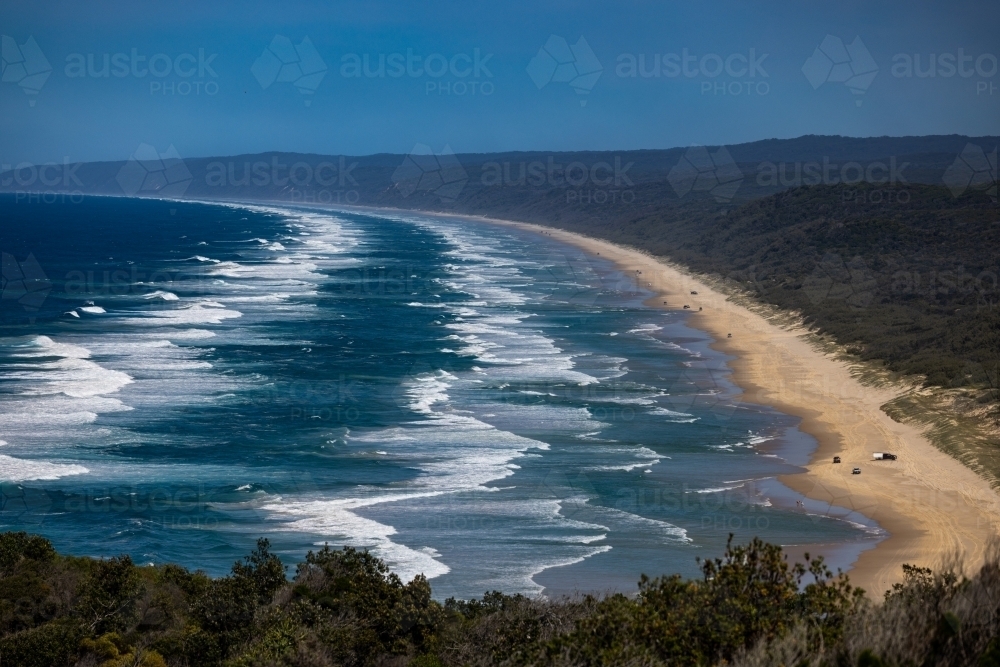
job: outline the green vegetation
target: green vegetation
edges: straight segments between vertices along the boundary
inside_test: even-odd
[[[977,386],[992,400],[1000,398],[996,373],[1000,360],[1000,228],[996,206],[986,195],[973,192],[956,199],[941,186],[909,185],[905,202],[885,202],[885,195],[872,186],[822,186],[798,188],[751,202],[673,239],[671,257],[697,271],[729,276],[763,301],[801,313],[806,322],[851,348],[860,359],[881,361],[891,371],[924,376],[927,384],[944,387]]]
[[[841,574],[832,575],[819,557],[806,565],[788,563],[779,547],[756,540],[742,547],[730,544],[722,558],[702,562],[702,578],[687,581],[675,576],[641,580],[638,596],[584,597],[555,601],[491,592],[476,600],[434,601],[428,582],[422,575],[405,584],[373,555],[349,548],[311,552],[290,579],[265,540],[227,576],[216,579],[172,565],[138,568],[127,555],[104,560],[59,556],[46,539],[24,533],[1,533],[0,538],[0,664],[33,667],[299,666],[320,667],[329,665],[443,667],[466,665],[782,665],[839,667],[843,665],[1000,665],[1000,554],[995,550],[980,571],[967,579],[951,566],[939,572],[904,565],[905,580],[875,604]]]

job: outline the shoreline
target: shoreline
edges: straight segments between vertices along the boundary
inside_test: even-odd
[[[676,310],[690,304],[689,324],[715,338],[710,348],[730,356],[731,381],[743,392],[739,400],[769,406],[800,419],[799,429],[815,438],[817,446],[803,472],[779,476],[778,481],[805,498],[857,512],[873,520],[889,534],[873,548],[862,551],[848,572],[853,584],[865,589],[875,599],[902,579],[902,564],[936,568],[949,558],[958,555],[968,574],[983,564],[989,537],[1000,530],[1000,498],[983,478],[931,444],[917,427],[893,421],[880,407],[908,389],[901,387],[869,387],[853,378],[849,365],[812,348],[802,327],[783,328],[736,303],[677,266],[639,250],[552,227],[480,216],[417,210],[343,206],[337,209],[346,211],[440,216],[474,223],[501,225],[544,235],[610,261],[628,275],[640,270],[645,287],[658,295],[645,301],[649,307]],[[871,454],[885,450],[899,455],[897,461],[874,461]],[[842,457],[842,464],[832,464],[834,454]],[[853,467],[861,468],[861,475],[850,474]]]

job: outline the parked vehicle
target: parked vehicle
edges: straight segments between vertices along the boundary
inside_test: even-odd
[[[690,293],[693,295],[697,295],[699,293],[696,291],[691,291]]]
[[[861,470],[859,467],[855,467],[852,471],[852,474],[856,474],[857,475],[861,474]]]
[[[873,460],[896,460],[897,456],[893,454],[885,452],[877,452],[873,453]]]
[[[833,463],[841,463],[841,457],[839,456],[834,456],[833,459]]]
[[[683,309],[688,309],[691,307],[687,304],[685,304],[684,306],[683,304]]]

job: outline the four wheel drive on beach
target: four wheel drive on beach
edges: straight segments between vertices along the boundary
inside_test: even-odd
[[[896,460],[897,456],[893,454],[889,453],[879,452],[873,452],[873,460]]]
[[[857,475],[861,474],[861,469],[857,467],[856,467],[852,469],[852,474],[857,474]]]

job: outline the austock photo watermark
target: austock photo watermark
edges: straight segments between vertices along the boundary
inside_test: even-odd
[[[435,52],[428,54],[417,53],[413,48],[407,48],[405,52],[377,53],[348,53],[341,56],[339,71],[341,77],[347,79],[405,79],[420,80],[425,95],[465,97],[470,96],[491,96],[495,91],[494,76],[489,66],[494,54],[485,52],[477,47],[468,52],[451,53],[447,54]]]
[[[129,157],[116,176],[116,180],[124,193],[129,196],[149,194],[155,194],[159,196],[178,197],[185,193],[193,178],[191,173],[173,145],[169,145],[165,152],[158,152],[154,146],[142,143]]]
[[[851,92],[855,99],[855,106],[862,107],[863,97],[878,74],[880,69],[874,58],[860,36],[855,36],[853,40],[847,41],[838,36],[828,34],[805,61],[801,70],[814,90],[829,84],[842,84]]]
[[[6,192],[15,194],[15,203],[35,204],[80,203],[87,192],[93,190],[93,183],[85,184],[79,172],[84,163],[64,157],[62,162],[0,164],[0,186]],[[194,177],[172,144],[163,152],[159,152],[153,145],[142,143],[134,150],[114,176],[122,194],[133,196],[153,195],[178,197],[183,196]]]
[[[433,52],[429,53],[418,52],[412,46],[404,51],[380,52],[352,52],[341,54],[334,72],[344,80],[407,80],[420,82],[420,89],[424,95],[455,97],[491,96],[495,91],[494,75],[490,68],[493,55],[477,47],[470,50],[452,53]],[[330,70],[327,63],[308,36],[303,37],[297,44],[284,35],[276,35],[253,64],[250,70],[264,90],[276,83],[291,83],[302,95],[314,95]],[[309,106],[311,101],[306,97],[304,105]]]
[[[342,374],[336,377],[320,380],[299,379],[289,382],[272,382],[250,393],[252,403],[259,407],[276,407],[280,415],[294,422],[300,422],[305,426],[351,425],[360,422],[364,414],[364,392],[366,377]],[[332,433],[324,446],[340,447],[344,441]]]
[[[301,204],[357,204],[360,199],[358,183],[353,174],[359,163],[342,156],[314,161],[300,160],[289,163],[276,156],[272,156],[271,160],[258,160],[253,162],[213,161],[206,166],[205,183],[209,188],[237,189],[244,194],[257,190],[271,199],[277,194],[279,199]]]
[[[61,162],[47,162],[38,164],[30,162],[22,162],[15,164],[0,163],[0,185],[4,192],[13,193],[16,203],[34,204],[77,203],[82,202],[84,185],[78,173],[83,163],[64,156]]]
[[[616,155],[610,161],[604,160],[588,163],[581,161],[564,162],[553,156],[548,156],[545,161],[490,161],[482,165],[480,182],[485,187],[528,187],[548,190],[557,189],[565,190],[566,204],[592,204],[599,205],[630,204],[635,201],[635,184],[628,174],[634,163]]]
[[[89,314],[88,307],[93,308],[93,300],[102,297],[131,295],[149,300],[149,308],[172,308],[171,302],[176,301],[178,292],[186,296],[209,295],[217,278],[210,271],[149,269],[130,263],[96,269],[90,267],[67,270],[61,277],[50,277],[33,253],[28,253],[22,260],[10,252],[1,252],[0,257],[0,303],[5,307],[19,306],[31,318],[36,316],[54,289],[58,295],[76,302],[84,300],[89,304],[56,315],[80,318],[81,312]]]
[[[391,177],[395,189],[405,198],[419,192],[429,194],[445,202],[455,202],[469,180],[468,173],[449,146],[445,145],[440,152],[435,152],[430,146],[423,144],[416,144],[400,165],[396,168]]]
[[[770,491],[752,479],[732,480],[717,488],[708,488],[684,481],[645,480],[617,485],[599,494],[597,490],[599,478],[607,474],[646,476],[659,461],[657,457],[616,468],[603,473],[582,470],[569,473],[553,470],[517,484],[515,488],[528,497],[559,502],[559,516],[569,520],[580,519],[588,523],[592,512],[607,508],[656,521],[664,521],[674,527],[671,535],[676,539],[684,539],[687,531],[727,533],[768,529],[778,513],[793,510],[774,505],[766,494]],[[441,499],[440,511],[426,517],[424,528],[463,531],[487,530],[498,526],[496,517],[470,515],[468,506],[462,499],[450,496]],[[817,512],[814,521],[825,516]]]
[[[660,53],[623,53],[616,57],[615,76],[626,79],[648,79],[668,81],[696,81],[701,95],[740,97],[765,96],[771,92],[768,73],[764,66],[769,54],[760,52],[755,48],[749,48],[746,52],[724,54],[708,53],[700,55],[685,47],[678,52]]]
[[[3,251],[0,255],[0,304],[18,304],[30,318],[40,310],[53,286],[42,267],[33,254],[29,253],[24,259],[19,261],[15,255]]]
[[[0,487],[0,520],[39,524],[54,514],[90,515],[94,517],[118,518],[127,517],[142,524],[147,529],[219,529],[225,520],[211,510],[212,504],[227,495],[225,489],[211,488],[202,483],[190,483],[178,486],[119,485],[111,486],[70,487],[64,490],[38,488],[33,482],[1,482]]]
[[[889,75],[896,79],[919,80],[922,86],[934,81],[969,81],[967,91],[978,97],[995,95],[997,91],[998,57],[992,52],[967,52],[963,47],[939,52],[898,52],[891,57],[888,66],[880,65],[859,35],[850,40],[828,34],[802,66],[802,71],[813,88],[817,89],[826,84],[844,84],[855,97],[855,106],[862,106],[863,97],[872,85],[881,70],[888,69]]]
[[[262,90],[289,85],[308,107],[326,78],[332,75],[344,81],[411,81],[420,95],[454,98],[493,96],[496,92],[495,53],[483,47],[433,51],[412,47],[389,50],[358,50],[338,53],[304,35],[290,37],[279,33],[261,47],[258,55],[246,66]],[[207,45],[179,51],[156,51],[136,46],[116,51],[73,51],[55,60],[62,65],[57,72],[34,36],[3,35],[3,82],[20,86],[32,106],[51,75],[56,72],[69,80],[139,81],[149,95],[173,97],[214,97],[220,93],[220,48]],[[972,95],[991,97],[997,94],[998,57],[993,53],[959,47],[926,52],[900,52],[876,59],[861,36],[827,34],[804,60],[800,70],[813,89],[841,85],[847,88],[860,108],[868,90],[883,71],[895,79],[919,81],[923,86],[933,82],[968,81]],[[690,45],[669,50],[630,51],[604,57],[613,76],[621,80],[695,83],[699,95],[730,98],[767,97],[772,91],[769,51],[755,46],[721,52]],[[606,68],[584,35],[575,39],[552,33],[528,61],[524,71],[539,90],[566,85],[584,106]]]
[[[697,82],[700,95],[738,97],[766,96],[772,91],[765,62],[769,55],[751,47],[745,52],[719,54],[684,47],[675,52],[621,53],[614,58],[614,76],[620,79]],[[584,36],[571,45],[564,37],[552,34],[529,63],[527,72],[539,90],[553,84],[566,84],[580,96],[589,95],[604,72],[604,67]],[[586,106],[586,97],[580,97],[580,106]]]
[[[986,269],[973,273],[960,265],[951,269],[935,270],[898,270],[891,275],[891,290],[893,294],[906,295],[918,295],[929,299],[937,297],[957,297],[975,295],[976,299],[974,307],[970,309],[957,308],[953,313],[958,314],[965,310],[970,313],[977,312],[982,309],[991,310],[997,308],[997,300],[1000,295],[1000,281],[997,270]]]
[[[489,161],[479,166],[479,185],[485,188],[505,187],[516,188],[531,188],[546,192],[564,191],[565,203],[579,205],[601,205],[630,204],[635,201],[635,184],[628,173],[634,164],[618,156],[590,163],[579,161],[565,162],[555,156],[548,156],[545,160],[517,161]],[[469,172],[447,144],[440,152],[435,152],[427,145],[417,143],[391,177],[396,190],[405,198],[419,192],[431,195],[443,202],[455,202],[470,180]]]
[[[743,182],[744,175],[724,145],[712,151],[703,146],[691,146],[668,173],[667,179],[680,200],[693,192],[702,192],[708,194],[719,204],[727,204],[732,201]]]
[[[954,197],[959,197],[969,190],[985,192],[992,200],[994,204],[998,204],[998,150],[995,145],[990,153],[979,145],[968,143],[946,170],[942,178],[943,183],[951,192]]]
[[[997,307],[1000,294],[1000,266],[969,270],[966,266],[894,268],[891,272],[874,268],[871,261],[859,255],[845,256],[835,252],[829,252],[813,259],[813,269],[801,279],[801,290],[812,305],[819,305],[828,301],[841,301],[851,309],[857,311],[877,307],[885,297],[895,304],[915,296],[931,301],[945,300],[953,303],[950,312],[954,315],[973,315],[984,310],[991,310]],[[736,272],[731,276],[744,284],[748,282],[754,285],[761,296],[767,294],[770,278],[762,267],[751,267],[746,271]]]
[[[819,185],[858,184],[862,183],[884,185],[908,184],[904,171],[910,166],[910,162],[898,161],[894,155],[884,161],[880,160],[863,163],[855,161],[840,163],[832,161],[829,156],[823,156],[820,160],[801,162],[777,162],[765,161],[758,164],[756,170],[756,185],[767,187],[779,186],[792,187]]]
[[[898,53],[893,56],[890,72],[893,77],[901,79],[919,79],[925,82],[933,80],[963,79],[972,82],[976,96],[991,96],[997,93],[998,57],[990,52],[968,54],[961,47],[952,52],[930,53]]]
[[[194,271],[150,269],[131,264],[119,268],[85,269],[72,269],[65,274],[62,283],[64,295],[81,299],[92,299],[100,297],[131,295],[148,299],[152,308],[158,307],[170,308],[170,302],[175,300],[177,291],[187,296],[209,295],[218,277],[207,271]]]
[[[203,47],[191,52],[170,53],[162,52],[150,53],[133,46],[128,51],[110,52],[71,52],[63,58],[62,76],[70,80],[128,80],[141,81],[151,95],[178,96],[215,96],[219,91],[218,75],[214,62],[219,54]],[[49,60],[32,35],[22,42],[9,35],[2,35],[2,82],[18,85],[29,97],[30,106],[34,106],[38,95],[54,70]]]
[[[38,95],[52,73],[53,69],[34,37],[29,35],[22,43],[14,37],[5,34],[0,36],[0,66],[2,82],[17,85],[28,97],[29,106],[35,106]]]
[[[161,52],[149,54],[133,46],[128,52],[102,53],[71,53],[65,57],[64,73],[67,79],[110,80],[139,80],[148,85],[149,95],[176,96],[213,96],[219,93],[218,73],[214,68],[214,62],[219,54],[201,47],[195,52],[167,53]]]
[[[579,96],[580,107],[586,106],[588,96],[603,73],[603,66],[585,38],[581,35],[572,46],[563,36],[551,34],[527,65],[526,71],[537,89],[541,90],[552,84],[565,84]]]
[[[756,166],[755,182],[757,186],[767,188],[791,188],[820,185],[829,186],[843,185],[863,187],[842,190],[840,198],[842,203],[859,205],[866,204],[910,204],[912,193],[906,188],[910,184],[905,173],[910,163],[891,156],[886,159],[867,162],[850,161],[844,162],[834,161],[827,155],[818,160],[810,161],[778,162],[764,161]]]
[[[315,94],[327,73],[328,67],[307,35],[298,44],[294,44],[291,39],[283,35],[276,35],[253,63],[250,70],[262,89],[267,89],[276,83],[289,83],[301,94],[305,96],[304,105],[308,107],[311,103],[309,96]]]

